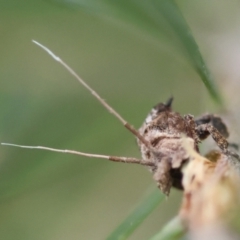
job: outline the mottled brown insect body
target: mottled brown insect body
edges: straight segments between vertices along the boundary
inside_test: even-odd
[[[150,168],[154,175],[154,179],[158,182],[159,188],[167,195],[172,185],[177,188],[182,189],[182,175],[181,168],[185,162],[189,159],[188,153],[183,145],[183,136],[187,137],[190,143],[195,150],[198,151],[198,137],[196,136],[195,129],[196,127],[192,115],[187,115],[183,117],[178,113],[171,110],[171,104],[173,99],[171,97],[166,104],[161,103],[155,106],[149,114],[139,131],[142,136],[151,144],[155,151],[150,151],[143,143],[138,140],[143,160],[152,160],[155,166]]]
[[[218,130],[213,126],[216,121],[218,129],[226,129],[224,124],[219,117],[212,115],[205,115],[197,120],[195,121],[192,115],[181,116],[179,113],[172,111],[171,106],[173,98],[171,98],[165,103],[160,103],[153,108],[139,130],[140,134],[151,144],[152,149],[150,149],[140,141],[138,139],[138,144],[140,148],[143,160],[148,161],[152,161],[155,165],[149,169],[153,172],[153,177],[157,182],[160,189],[168,196],[171,186],[182,189],[182,167],[189,159],[189,153],[186,148],[186,144],[197,152],[199,152],[198,145],[201,140],[206,138],[210,134],[211,129],[214,129],[214,133],[217,132],[219,138],[224,139]],[[224,144],[220,143],[220,148]],[[227,146],[224,146],[224,150]]]

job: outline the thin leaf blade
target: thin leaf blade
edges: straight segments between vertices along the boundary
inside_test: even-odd
[[[133,211],[107,238],[107,240],[123,240],[130,236],[133,232],[147,217],[159,204],[161,202],[162,202],[165,197],[157,188],[156,190],[151,193],[144,198],[141,202]]]
[[[176,217],[169,222],[155,235],[150,239],[148,240],[175,240],[182,239],[183,235],[184,237],[185,230],[183,226],[179,217]]]
[[[159,12],[163,15],[172,27],[182,44],[188,54],[191,63],[201,78],[202,81],[206,87],[210,94],[213,99],[220,105],[222,105],[222,99],[219,91],[212,77],[202,56],[199,50],[199,48],[192,34],[191,30],[181,12],[174,0],[155,0],[155,3],[158,8]]]
[[[72,0],[67,2],[74,4],[91,11],[94,14],[110,17],[112,19],[127,23],[128,27],[131,26],[131,30],[139,30],[148,34],[148,35],[165,43],[173,41],[172,45],[174,46],[173,36],[169,37],[167,34],[168,30],[172,29],[176,38],[179,41],[191,64],[201,79],[213,100],[219,105],[223,105],[223,100],[213,78],[210,73],[199,49],[199,47],[193,35],[189,26],[175,1],[176,0],[154,0],[150,1],[142,0],[123,0],[119,1],[97,0],[85,1],[87,0]],[[165,26],[164,21],[165,19],[169,26]],[[59,0],[65,2],[65,0]]]

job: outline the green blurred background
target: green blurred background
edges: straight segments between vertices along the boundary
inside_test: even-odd
[[[141,157],[134,137],[112,116],[64,69],[43,51],[30,41],[34,39],[47,46],[64,60],[125,118],[136,127],[140,126],[153,105],[173,95],[175,99],[173,108],[182,113],[198,114],[215,109],[202,82],[190,63],[184,49],[171,28],[162,16],[153,11],[154,6],[152,1],[57,0],[0,0],[0,88],[1,94],[0,141],[28,145],[38,145],[103,154]],[[148,191],[156,187],[148,170],[141,166],[112,163],[107,161],[35,150],[19,149],[1,146],[0,171],[0,239],[9,240],[42,240],[89,239],[94,240],[105,239],[126,217]],[[185,0],[176,2],[189,25],[211,72],[228,105],[234,108],[238,102],[240,54],[240,34],[239,1],[195,1]],[[147,239],[154,234],[177,213],[181,199],[181,193],[173,190],[169,199],[163,202],[129,239],[136,240]]]

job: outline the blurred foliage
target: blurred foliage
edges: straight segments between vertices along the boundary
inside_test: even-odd
[[[122,240],[127,239],[132,233],[147,217],[158,205],[161,201],[162,202],[165,197],[163,193],[160,193],[159,189],[155,189],[153,192],[143,199],[130,215],[120,224],[118,228],[115,229],[107,239],[108,240],[116,240],[114,239]]]
[[[9,142],[28,145],[43,145],[52,147],[72,149],[95,153],[140,157],[134,138],[82,87],[63,69],[44,52],[30,42],[33,38],[51,49],[71,66],[118,111],[136,127],[140,126],[151,107],[160,101],[164,101],[171,95],[175,96],[174,108],[183,113],[199,114],[203,111],[210,110],[209,99],[191,60],[176,33],[167,20],[149,1],[74,1],[0,0],[1,40],[0,54],[1,99],[0,136],[1,142]],[[126,217],[152,183],[151,175],[144,167],[132,165],[111,163],[103,160],[88,159],[67,155],[47,152],[1,147],[0,174],[0,239],[8,240],[85,239],[105,239]],[[233,66],[226,56],[232,50],[221,47],[230,39],[238,39],[239,34],[232,37],[239,27],[239,1],[196,1],[177,1],[179,8],[190,27],[204,57],[217,81],[220,91],[224,90],[221,80],[227,78],[224,70]],[[176,214],[180,201],[181,193],[173,191],[168,201],[163,201],[154,212],[129,239],[148,239]]]
[[[183,240],[184,239],[183,237],[185,233],[185,230],[183,226],[182,225],[181,219],[177,217],[175,217],[164,226],[156,235],[149,239],[152,240],[175,240],[179,239]]]
[[[120,19],[126,22],[136,28],[145,31],[151,36],[158,37],[162,40],[174,39],[175,43],[174,45],[181,45],[182,49],[187,53],[191,65],[195,68],[212,97],[220,105],[222,102],[219,92],[217,90],[214,82],[203,59],[196,42],[187,23],[181,13],[177,5],[174,0],[154,0],[150,1],[142,0],[123,0],[119,1],[97,0],[64,0],[61,1],[78,5],[92,11],[97,14],[101,14],[106,16],[110,16],[115,19]],[[167,34],[162,34],[162,29],[166,30]],[[171,32],[171,34],[167,33]]]

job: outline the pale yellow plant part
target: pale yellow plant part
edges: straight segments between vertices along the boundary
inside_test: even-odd
[[[231,164],[227,156],[218,151],[212,151],[207,155],[208,159],[200,155],[191,148],[187,147],[191,157],[191,159],[184,170],[183,184],[184,188],[184,195],[182,205],[179,214],[184,223],[189,230],[190,235],[195,237],[189,239],[210,239],[219,235],[220,231],[224,231],[224,235],[227,231],[227,222],[233,214],[233,210],[236,208],[240,201],[240,190],[239,185],[240,181],[239,176]],[[228,233],[226,238],[221,239],[232,239]],[[204,235],[207,231],[208,235]]]

